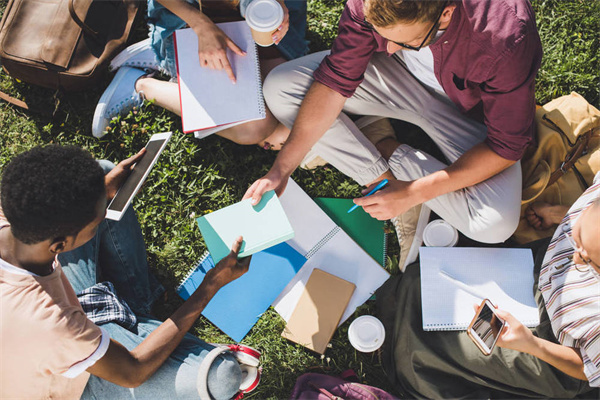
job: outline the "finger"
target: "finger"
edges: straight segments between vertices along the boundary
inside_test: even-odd
[[[239,254],[243,241],[243,237],[242,236],[238,236],[232,245],[231,249],[231,253],[236,255]]]
[[[380,196],[374,195],[371,196],[358,198],[353,199],[353,202],[357,205],[362,206],[363,208],[367,206],[371,206],[379,203],[380,199]]]
[[[235,84],[236,82],[236,78],[233,72],[233,70],[226,56],[224,59],[221,59],[221,63],[230,80]]]
[[[120,165],[124,168],[128,168],[139,161],[143,157],[146,152],[146,148],[142,148],[138,153],[131,157],[120,162]]]
[[[495,312],[500,318],[506,321],[509,325],[513,325],[514,326],[520,322],[510,313],[504,310],[500,309],[496,309]]]
[[[230,39],[229,40],[228,38],[227,43],[228,48],[238,55],[243,56],[247,55],[246,54],[246,52],[245,52],[240,48]]]
[[[365,195],[368,193],[375,187],[379,184],[379,181],[371,184],[361,191],[362,194]]]
[[[252,256],[248,256],[240,259],[238,259],[238,263],[246,270],[248,269],[251,261]]]
[[[247,190],[244,195],[242,199],[243,201],[252,197],[255,190],[258,184],[258,181],[255,181]]]
[[[266,192],[266,188],[268,183],[265,181],[261,181],[258,185],[254,191],[252,195],[252,199],[251,204],[253,205],[257,205],[260,201],[262,199],[262,195]]]
[[[207,58],[207,64],[208,68],[213,69],[213,70],[218,69],[213,58],[209,58],[208,60]]]

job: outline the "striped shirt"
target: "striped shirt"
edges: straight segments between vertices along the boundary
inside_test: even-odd
[[[582,273],[576,267],[573,261],[574,250],[567,239],[563,229],[570,231],[581,214],[596,198],[600,197],[600,172],[595,177],[593,185],[575,202],[561,222],[552,239],[544,258],[539,279],[539,289],[542,293],[555,336],[562,345],[576,348],[580,350],[584,364],[584,372],[591,386],[596,387],[600,386],[600,281],[588,267],[578,266]]]

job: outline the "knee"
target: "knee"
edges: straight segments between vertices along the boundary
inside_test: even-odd
[[[476,223],[470,224],[474,227],[470,228],[470,232],[463,232],[469,237],[479,242],[492,244],[495,243],[501,243],[509,239],[516,230],[519,222],[519,210],[516,212],[503,210],[494,210],[495,212],[488,214],[485,219],[480,220]]]
[[[295,74],[294,70],[290,69],[289,63],[284,63],[274,68],[269,74],[268,74],[263,83],[263,94],[266,102],[270,110],[277,116],[278,110],[283,106],[290,103],[290,99],[293,103],[293,98],[287,89],[291,87],[292,79]]]
[[[239,389],[241,383],[242,375],[241,369],[238,363],[231,354],[223,354],[215,359],[208,372],[208,388],[211,395],[215,400],[227,400],[233,398]]]
[[[115,164],[108,160],[97,160],[98,163],[103,170],[105,174],[106,174],[112,170],[115,166]]]

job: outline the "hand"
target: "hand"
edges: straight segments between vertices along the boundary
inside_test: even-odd
[[[532,332],[508,312],[502,310],[496,309],[496,314],[501,318],[507,322],[496,344],[501,347],[531,354],[535,343],[535,337]]]
[[[211,20],[194,30],[198,37],[198,54],[201,67],[207,67],[213,69],[220,70],[224,69],[231,81],[235,83],[236,79],[227,55],[227,48],[241,56],[247,54],[242,50],[219,28]]]
[[[277,195],[280,196],[286,188],[289,176],[283,176],[272,169],[266,175],[253,183],[248,189],[244,195],[242,200],[252,198],[251,204],[256,205],[259,203],[264,193],[270,190],[275,190]]]
[[[224,286],[238,278],[248,271],[251,258],[251,256],[238,259],[238,256],[243,240],[242,236],[239,236],[233,244],[230,253],[224,258],[218,262],[216,266],[207,273],[207,278],[211,279],[219,288]]]
[[[147,150],[143,147],[137,154],[129,158],[118,163],[116,167],[106,174],[105,179],[105,184],[108,201],[112,200],[121,186],[129,175],[134,165],[141,160]]]
[[[354,203],[360,206],[375,219],[382,220],[388,220],[397,216],[405,212],[412,207],[422,203],[424,201],[418,194],[411,191],[411,187],[412,181],[408,181],[390,180],[388,184],[381,190],[370,196],[354,199]],[[378,182],[376,182],[371,185],[361,192],[366,195],[370,190],[374,188]]]
[[[272,38],[275,44],[279,44],[279,43],[283,38],[286,34],[289,29],[289,12],[283,0],[278,0],[278,1],[282,7],[284,13],[284,17],[281,25],[280,25],[275,33],[273,33]]]

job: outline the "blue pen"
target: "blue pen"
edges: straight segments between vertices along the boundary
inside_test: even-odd
[[[384,179],[374,188],[368,193],[363,197],[367,197],[371,195],[385,187],[388,182],[388,179]],[[349,209],[347,213],[350,213],[360,206],[355,204]]]

